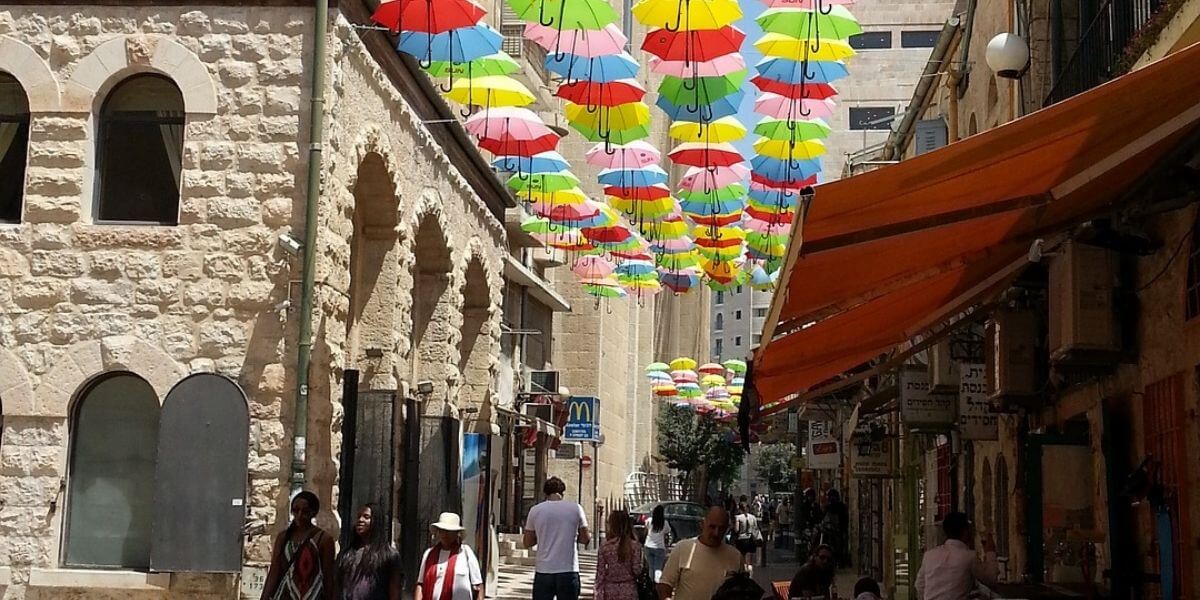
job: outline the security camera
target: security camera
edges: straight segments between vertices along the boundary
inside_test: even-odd
[[[417,386],[417,390],[418,394],[425,396],[432,394],[434,389],[433,382],[431,381],[426,380],[418,382]]]
[[[281,247],[290,254],[294,256],[299,256],[303,248],[303,243],[296,239],[289,231],[280,235],[278,239]]]

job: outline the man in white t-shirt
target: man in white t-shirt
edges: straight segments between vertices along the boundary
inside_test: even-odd
[[[550,477],[542,487],[547,500],[536,505],[530,511],[526,520],[523,542],[526,548],[537,546],[535,574],[533,588],[533,600],[578,600],[580,593],[579,565],[577,543],[587,545],[591,539],[585,513],[579,504],[562,500],[566,487],[563,481],[557,477]]]

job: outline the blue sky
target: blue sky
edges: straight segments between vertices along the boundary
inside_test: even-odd
[[[743,89],[747,91],[744,97],[737,117],[741,123],[751,130],[750,134],[735,144],[744,157],[748,160],[755,155],[752,145],[757,138],[752,131],[754,125],[762,118],[752,110],[758,91],[748,80],[756,74],[753,67],[763,56],[753,44],[764,34],[755,19],[766,7],[758,0],[741,0],[740,4],[744,14],[742,19],[735,25],[746,33],[746,39],[742,46],[741,52],[750,71]]]

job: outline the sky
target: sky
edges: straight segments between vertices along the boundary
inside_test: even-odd
[[[757,137],[753,132],[753,128],[762,117],[753,111],[753,107],[758,91],[748,80],[756,74],[753,66],[763,58],[762,53],[752,44],[763,36],[763,32],[754,19],[766,8],[759,0],[741,0],[740,4],[744,14],[741,20],[737,22],[736,26],[746,33],[746,39],[742,46],[741,52],[749,69],[746,82],[743,87],[746,91],[737,118],[751,133],[735,144],[738,149],[747,160],[753,157],[755,153],[752,146]]]

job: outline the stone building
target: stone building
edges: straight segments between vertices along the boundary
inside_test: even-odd
[[[270,536],[286,523],[289,479],[296,470],[323,501],[320,524],[335,531],[344,388],[349,372],[356,372],[360,399],[380,394],[391,407],[395,473],[384,474],[395,507],[408,492],[399,471],[407,448],[419,450],[422,473],[454,468],[445,431],[489,431],[500,341],[503,263],[508,248],[502,219],[511,200],[424,76],[396,53],[385,33],[354,28],[369,21],[369,3],[353,0],[331,7],[323,44],[314,44],[314,8],[310,2],[209,2],[199,6],[133,1],[89,6],[60,2],[0,2],[0,466],[0,588],[5,598],[228,598],[252,587],[269,557]],[[217,505],[236,507],[214,541],[152,538],[177,520],[155,509],[155,499],[188,497],[197,502],[171,508],[198,520],[209,514],[217,479],[185,468],[222,455],[221,446],[248,445],[237,480]],[[311,368],[307,386],[306,436],[296,429],[298,342],[303,300],[303,260],[294,254],[308,218],[316,218]],[[312,74],[317,60],[326,67],[322,145],[316,148],[310,119]],[[201,414],[219,398],[243,429],[214,427],[195,432],[180,415]],[[400,509],[422,518],[457,501],[443,485],[440,497],[426,489]],[[219,548],[234,558],[212,568],[180,552],[190,546]],[[305,215],[309,175],[320,182],[316,214]],[[400,444],[420,420],[422,436]],[[199,397],[184,384],[205,381]]]

